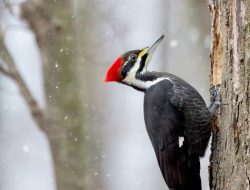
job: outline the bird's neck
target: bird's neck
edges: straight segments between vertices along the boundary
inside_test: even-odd
[[[156,72],[148,72],[148,71],[144,73],[138,73],[134,75],[131,75],[125,78],[125,81],[124,79],[123,83],[132,87],[136,89],[137,90],[145,92],[147,89],[164,79],[163,77],[159,77]]]

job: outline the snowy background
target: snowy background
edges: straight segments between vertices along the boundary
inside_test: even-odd
[[[192,0],[188,1],[180,0],[130,0],[117,2],[113,0],[103,1],[95,1],[97,6],[84,12],[79,11],[80,7],[87,6],[89,0],[85,1],[74,0],[73,4],[76,12],[75,17],[87,17],[93,14],[92,21],[84,25],[74,18],[77,26],[76,31],[81,31],[81,35],[85,36],[89,41],[78,41],[78,51],[83,52],[82,60],[91,57],[91,61],[84,61],[81,69],[90,74],[87,80],[84,76],[82,85],[91,83],[95,86],[86,91],[84,107],[85,112],[83,124],[86,130],[85,137],[86,141],[90,140],[91,146],[97,149],[102,145],[99,155],[86,158],[91,159],[90,163],[98,162],[101,167],[100,171],[90,170],[88,175],[94,178],[98,178],[102,183],[100,189],[107,190],[151,190],[155,189],[162,190],[167,189],[158,167],[154,152],[145,129],[143,117],[143,94],[125,86],[114,84],[103,84],[103,78],[107,69],[118,56],[128,50],[142,48],[148,45],[163,32],[167,33],[166,38],[159,47],[150,64],[149,70],[166,71],[178,75],[193,85],[208,103],[209,65],[209,49],[210,45],[209,30],[209,16],[206,1]],[[14,82],[0,74],[0,100],[1,104],[0,115],[0,155],[0,189],[7,190],[56,190],[52,159],[46,136],[38,130]],[[34,35],[26,26],[18,16],[20,12],[19,6],[20,0],[11,0],[15,16],[8,11],[1,1],[0,6],[0,19],[1,29],[4,33],[5,43],[23,77],[36,99],[42,107],[46,107],[41,56]],[[207,173],[208,156],[202,160],[202,181],[204,189],[208,189],[208,177]],[[88,43],[87,50],[82,48],[82,43]],[[102,62],[102,57],[111,62]]]

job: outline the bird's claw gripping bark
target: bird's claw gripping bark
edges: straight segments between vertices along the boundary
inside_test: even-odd
[[[218,108],[221,104],[220,88],[220,84],[217,84],[210,88],[210,104],[208,108],[209,110],[212,114],[215,113]]]

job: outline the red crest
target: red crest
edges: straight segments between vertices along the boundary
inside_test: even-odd
[[[121,70],[123,63],[124,65],[124,60],[122,56],[118,58],[112,65],[107,72],[104,80],[106,82],[116,81],[120,81],[122,79],[120,74],[120,70]]]

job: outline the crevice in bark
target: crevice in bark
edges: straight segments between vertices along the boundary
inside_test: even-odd
[[[249,30],[250,12],[250,0],[233,0],[227,1],[211,0],[209,5],[212,19],[212,28],[211,33],[212,37],[211,60],[211,85],[218,84],[214,82],[222,82],[221,91],[222,103],[227,103],[228,105],[221,105],[220,110],[220,115],[215,119],[213,133],[211,162],[210,181],[210,186],[212,190],[244,190],[249,189],[249,176],[250,166],[250,153],[249,146],[250,142],[249,109],[249,70],[250,34]]]

